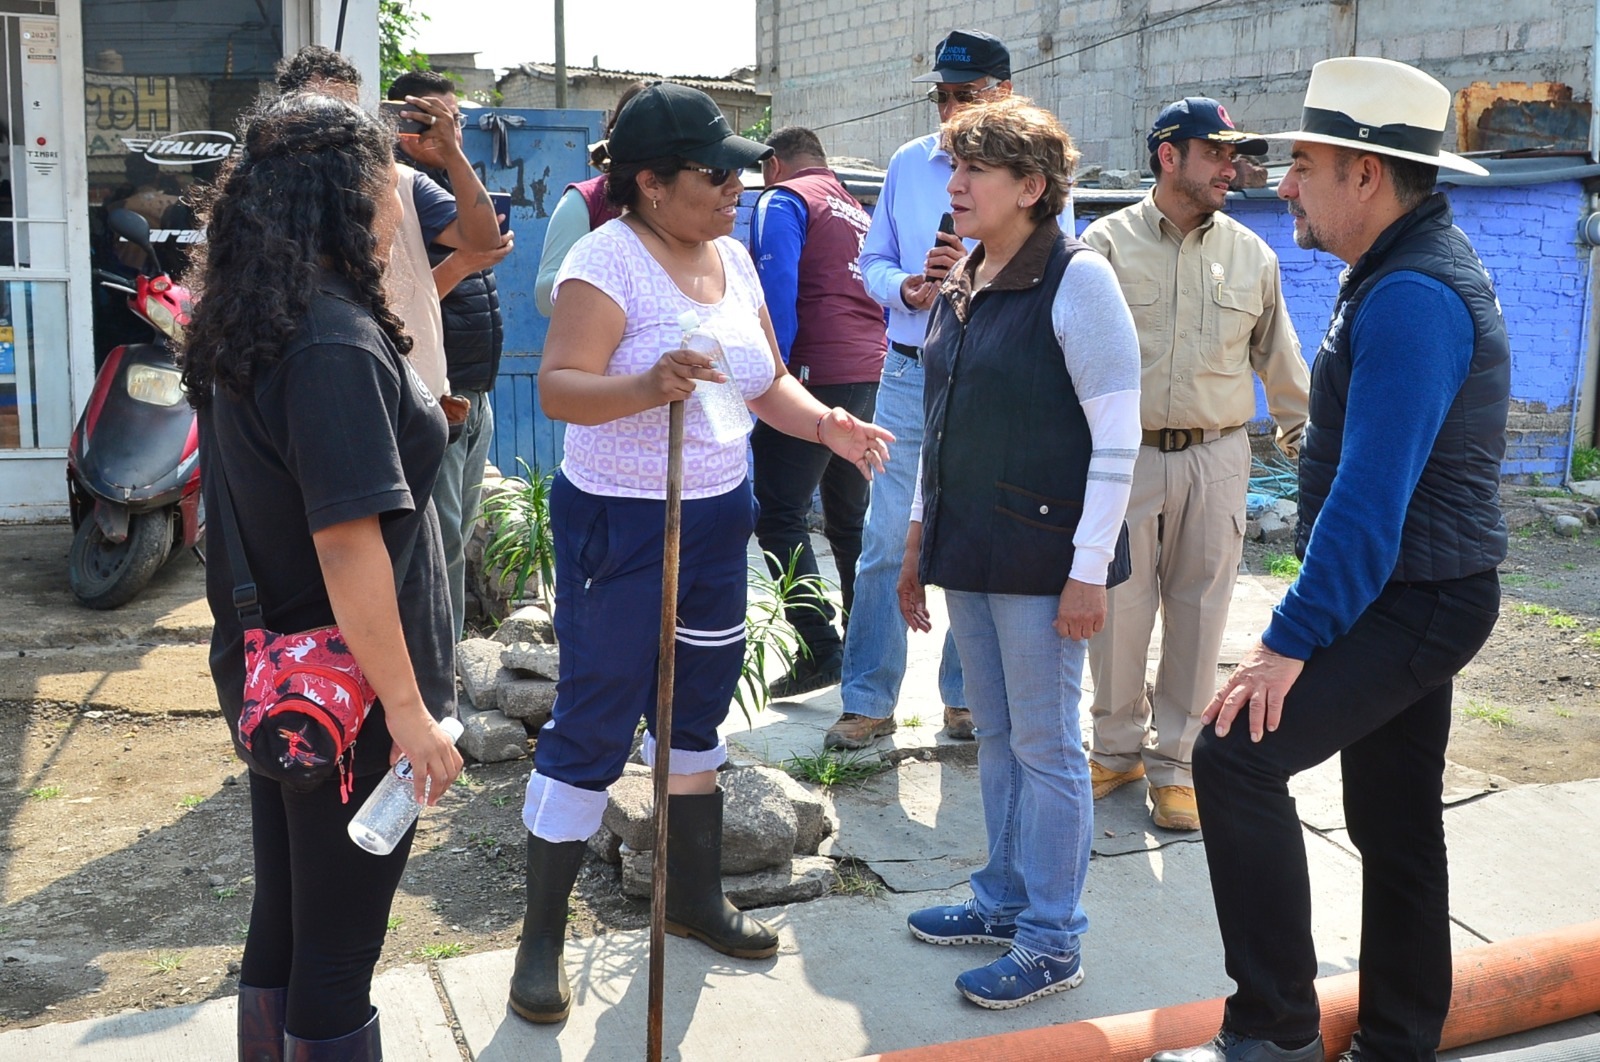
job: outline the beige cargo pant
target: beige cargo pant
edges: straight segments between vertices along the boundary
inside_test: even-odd
[[[1132,565],[1131,579],[1109,591],[1106,625],[1089,643],[1089,663],[1093,683],[1091,759],[1116,772],[1132,770],[1142,759],[1151,786],[1192,786],[1191,754],[1201,727],[1199,717],[1217,689],[1217,664],[1243,542],[1250,459],[1248,431],[1240,430],[1211,442],[1167,454],[1150,445],[1139,448],[1127,514]],[[1147,694],[1147,663],[1151,637],[1158,609],[1162,620],[1162,645],[1153,690]]]

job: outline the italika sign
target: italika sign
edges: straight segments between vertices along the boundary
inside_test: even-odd
[[[213,130],[194,130],[175,133],[157,138],[141,138],[123,137],[123,142],[131,152],[141,152],[145,159],[159,166],[203,165],[222,161],[235,150],[236,138],[228,132]]]

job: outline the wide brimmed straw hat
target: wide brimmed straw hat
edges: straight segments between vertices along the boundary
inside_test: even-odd
[[[1264,135],[1265,139],[1315,142],[1393,156],[1470,174],[1488,175],[1481,165],[1440,148],[1451,109],[1452,95],[1444,85],[1426,73],[1406,64],[1375,57],[1349,57],[1324,60],[1314,65],[1306,93],[1300,130]]]

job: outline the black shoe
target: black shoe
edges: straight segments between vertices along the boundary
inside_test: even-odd
[[[841,681],[842,665],[842,654],[835,653],[820,663],[810,658],[799,657],[790,672],[769,685],[768,692],[773,699],[782,699],[797,696],[837,684]]]
[[[509,1005],[516,1014],[538,1024],[564,1021],[570,1012],[571,992],[563,964],[563,947],[567,929],[568,900],[587,846],[584,841],[550,842],[529,832],[527,844],[525,921],[510,985]]]
[[[326,1040],[310,1041],[285,1032],[283,1057],[286,1062],[382,1062],[383,1057],[381,1035],[377,1009],[373,1007],[366,1024],[355,1031],[340,1037]]]
[[[1224,1028],[1210,1043],[1192,1048],[1161,1051],[1150,1057],[1146,1062],[1324,1062],[1325,1058],[1322,1039],[1319,1035],[1309,1044],[1299,1048],[1290,1049],[1281,1047],[1269,1040],[1245,1038]]]
[[[667,873],[665,931],[674,935],[699,939],[718,952],[737,958],[765,959],[776,953],[779,939],[768,926],[736,909],[726,898],[722,890],[721,865],[723,812],[723,792],[720,787],[710,794],[678,794],[669,796]]]

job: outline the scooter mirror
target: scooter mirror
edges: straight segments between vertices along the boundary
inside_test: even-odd
[[[150,240],[150,227],[145,217],[129,209],[117,209],[110,212],[107,217],[107,224],[112,232],[140,248],[147,254],[159,273],[159,266],[156,254]]]

